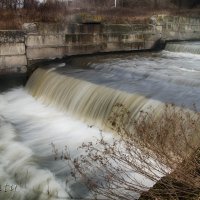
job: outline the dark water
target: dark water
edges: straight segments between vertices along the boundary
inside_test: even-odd
[[[11,89],[15,87],[17,87],[25,85],[27,78],[26,74],[12,73],[10,74],[4,74],[0,75],[0,92],[1,92]]]

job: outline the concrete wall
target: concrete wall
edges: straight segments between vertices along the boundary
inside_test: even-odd
[[[25,43],[24,44],[25,38],[25,33],[22,31],[0,31],[0,72],[26,72],[27,68],[27,60],[26,56]]]
[[[200,40],[200,17],[192,18],[187,17],[169,16],[164,16],[161,15],[156,17],[156,28],[162,35],[162,39],[167,41],[168,40],[188,40],[195,39]]]
[[[200,39],[200,18],[191,18],[159,15],[151,17],[148,24],[103,24],[95,23],[71,24],[29,23],[23,25],[23,31],[0,31],[0,72],[15,71],[24,72],[26,71],[26,67],[45,59],[61,58],[65,56],[84,54],[89,54],[103,52],[123,51],[140,50],[145,50],[152,49],[158,40],[168,41],[169,40],[179,40]]]
[[[25,40],[27,51],[27,55],[28,63],[35,63],[36,60],[55,58],[61,58],[65,56],[84,54],[88,54],[101,52],[122,51],[140,50],[151,49],[155,43],[160,37],[151,26],[147,25],[135,24],[134,25],[128,24],[111,24],[107,25],[101,24],[95,23],[97,24],[70,24],[65,27],[62,25],[59,27],[53,24],[49,24],[49,26],[44,25],[40,24],[32,24],[33,29],[25,28],[27,34]]]

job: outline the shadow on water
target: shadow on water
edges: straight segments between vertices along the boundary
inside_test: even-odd
[[[23,86],[25,85],[27,80],[27,75],[25,74],[15,73],[11,73],[9,74],[0,74],[0,92],[3,92],[7,90],[11,89],[15,87]]]

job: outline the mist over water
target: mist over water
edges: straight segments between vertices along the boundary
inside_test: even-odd
[[[51,143],[55,144],[59,152],[62,152],[66,144],[70,150],[72,157],[84,153],[76,148],[84,142],[94,141],[101,136],[99,128],[103,127],[113,105],[118,102],[123,103],[130,108],[135,118],[140,110],[152,106],[157,109],[158,113],[164,102],[170,102],[192,108],[192,104],[195,103],[197,108],[200,109],[200,56],[189,53],[177,53],[166,51],[158,53],[151,53],[97,56],[73,58],[67,63],[65,67],[59,63],[53,65],[53,68],[46,67],[36,71],[25,88],[19,88],[0,94],[0,182],[2,186],[6,184],[15,186],[17,189],[9,192],[0,192],[0,199],[14,199],[18,200],[25,199],[67,199],[71,197],[88,197],[88,191],[83,187],[79,181],[76,183],[68,176],[70,172],[66,162],[59,160],[54,160]],[[109,141],[116,136],[108,132],[103,132],[105,139]],[[154,183],[146,179],[145,183],[150,188]]]

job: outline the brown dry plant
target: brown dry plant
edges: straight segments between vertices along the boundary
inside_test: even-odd
[[[110,128],[117,132],[118,136],[114,137],[111,141],[107,141],[103,137],[95,142],[90,142],[81,146],[80,149],[84,152],[80,157],[72,158],[67,147],[60,158],[66,160],[71,169],[71,176],[76,179],[81,179],[87,187],[93,198],[119,199],[143,199],[154,200],[161,199],[170,200],[175,199],[192,200],[200,198],[200,140],[199,136],[200,132],[200,113],[191,111],[184,108],[178,108],[173,105],[165,105],[163,111],[159,115],[155,115],[155,112],[151,107],[148,112],[141,111],[137,120],[131,118],[128,110],[122,104],[118,104],[113,107],[113,111],[109,119]],[[53,145],[56,159],[58,157],[58,153]]]

